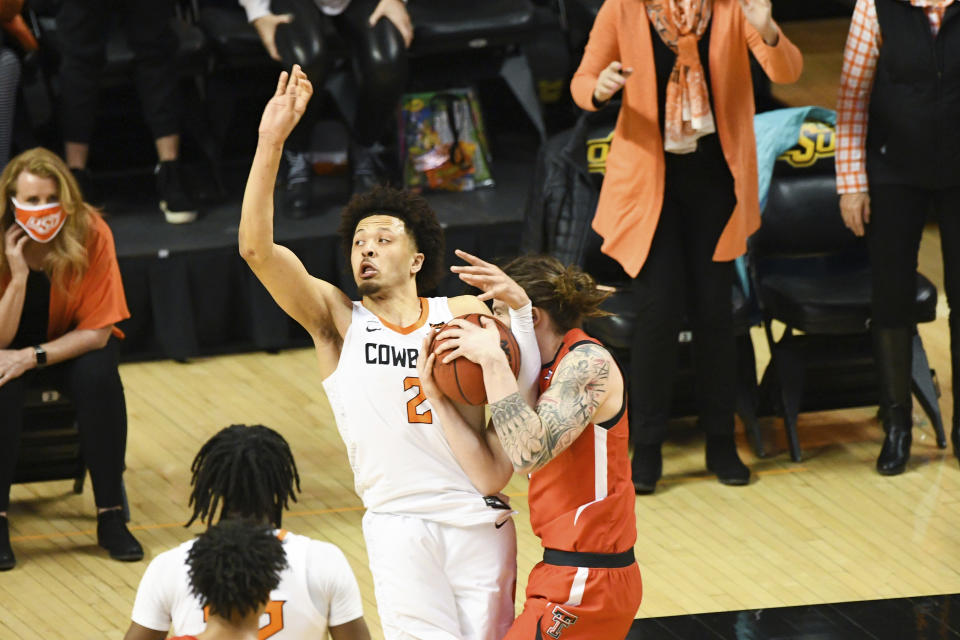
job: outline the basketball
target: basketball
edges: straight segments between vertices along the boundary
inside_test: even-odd
[[[486,393],[481,366],[463,357],[459,357],[447,363],[441,362],[441,356],[446,354],[439,354],[433,365],[433,375],[437,385],[444,394],[457,403],[472,405],[482,405],[486,403]],[[506,356],[514,377],[518,374],[520,366],[520,354],[519,347],[510,329],[500,321],[491,316],[486,316],[496,323],[500,336],[500,345]],[[441,326],[428,347],[432,351],[446,339],[438,335],[444,330]],[[471,313],[457,317],[482,326],[480,320],[481,314]]]

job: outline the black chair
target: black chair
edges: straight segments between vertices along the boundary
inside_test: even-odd
[[[604,111],[583,114],[575,127],[550,138],[542,147],[527,204],[522,251],[553,255],[565,263],[577,264],[613,293],[603,306],[612,316],[586,321],[585,330],[610,348],[625,373],[629,376],[631,336],[638,329],[630,287],[631,280],[618,264],[600,251],[602,240],[590,227],[595,210],[617,113],[616,108],[610,107]],[[736,410],[745,426],[757,456],[765,455],[756,411],[758,399],[754,350],[749,331],[754,313],[750,302],[738,285],[732,291],[738,357]],[[691,345],[694,338],[691,331],[685,329],[677,338],[681,344],[672,414],[676,417],[696,414],[696,393]]]
[[[54,385],[49,384],[40,377],[26,390],[20,448],[14,473],[13,484],[66,480],[73,480],[72,493],[81,494],[85,483],[86,467],[81,454],[75,409],[71,401]],[[125,486],[121,479],[122,504],[125,521],[130,522],[130,512]]]
[[[417,60],[411,83],[421,85],[423,89],[431,90],[487,78],[499,78],[503,80],[537,130],[541,140],[546,139],[546,129],[532,72],[520,45],[531,42],[543,29],[559,29],[559,23],[553,20],[550,13],[538,12],[530,0],[486,0],[480,3],[469,0],[446,0],[442,2],[414,2],[407,5],[414,27],[414,39],[409,54]]]
[[[761,381],[761,413],[775,412],[783,417],[792,459],[800,462],[802,455],[797,432],[798,412],[876,405],[879,397],[870,333],[871,272],[865,242],[845,228],[840,214],[833,171],[825,173],[815,168],[773,178],[761,228],[750,240],[749,251],[752,277],[762,312],[771,359]],[[947,447],[936,389],[921,338],[916,334],[913,345],[913,390],[935,429],[938,447]],[[937,293],[931,281],[918,273],[915,313],[918,323],[935,320]],[[776,320],[786,325],[781,339],[775,340],[771,324]]]
[[[74,493],[82,493],[86,470],[80,452],[79,438],[73,405],[59,390],[49,385],[39,384],[28,389],[25,398],[21,444],[14,476],[14,483],[25,483],[42,481],[74,479]]]

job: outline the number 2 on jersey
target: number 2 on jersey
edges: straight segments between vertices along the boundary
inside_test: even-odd
[[[260,627],[258,634],[258,640],[267,640],[284,629],[283,610],[286,601],[280,600],[270,600],[265,609],[264,614],[268,619],[267,624]],[[203,620],[205,624],[209,617],[209,606],[203,607]]]
[[[418,413],[419,406],[426,401],[426,397],[422,389],[420,381],[418,377],[406,377],[403,382],[405,391],[415,387],[419,392],[406,403],[408,422],[414,424],[432,424],[432,411],[429,409],[422,413]]]

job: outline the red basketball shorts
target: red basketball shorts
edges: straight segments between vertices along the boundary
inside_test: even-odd
[[[635,561],[628,566],[606,567],[560,566],[543,562],[537,564],[529,575],[524,609],[514,622],[504,640],[621,640],[626,637],[640,605],[642,594],[642,582],[639,568]],[[565,554],[569,556],[593,556],[599,554]]]

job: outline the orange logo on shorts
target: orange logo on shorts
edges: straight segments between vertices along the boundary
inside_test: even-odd
[[[552,638],[558,639],[564,629],[573,625],[578,620],[578,616],[572,614],[566,611],[559,606],[555,606],[552,613],[552,617],[554,621],[553,626],[546,630],[546,634]]]

